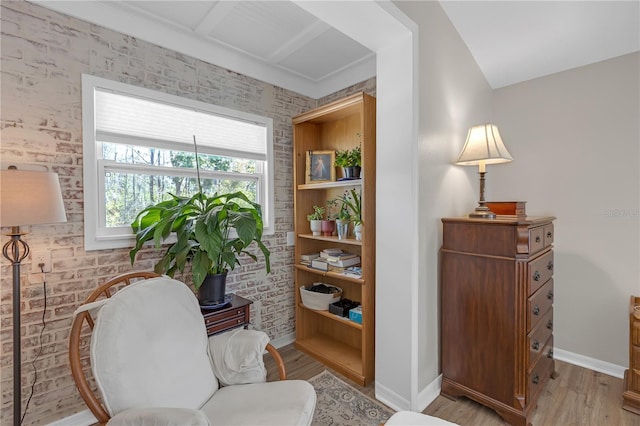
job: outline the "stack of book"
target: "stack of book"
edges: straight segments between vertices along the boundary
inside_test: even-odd
[[[311,259],[310,267],[325,271],[343,272],[345,268],[361,264],[361,260],[359,255],[352,253],[345,252],[340,249],[334,248],[330,248],[322,251],[317,258]]]
[[[346,268],[345,268],[343,272],[344,275],[357,278],[361,278],[362,276],[362,268],[359,266],[351,266]]]
[[[318,253],[308,253],[310,254],[305,254],[301,255],[300,262],[300,264],[308,266],[310,266],[313,259],[319,258],[320,254]]]

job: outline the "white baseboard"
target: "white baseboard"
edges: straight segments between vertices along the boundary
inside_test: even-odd
[[[391,408],[397,411],[403,411],[410,410],[410,401],[401,396],[390,389],[381,384],[376,380],[375,383],[375,398],[379,401]]]
[[[417,408],[412,411],[417,411],[421,412],[429,405],[440,395],[441,389],[442,374],[441,374],[421,391],[419,391],[417,399]]]
[[[626,367],[589,357],[567,351],[554,347],[553,355],[555,359],[605,374],[622,379],[623,378]]]
[[[290,333],[290,334],[274,339],[270,341],[271,345],[278,349],[289,344],[293,343],[295,340],[295,333]]]
[[[439,376],[418,393],[417,400],[416,399],[417,407],[410,408],[410,401],[387,388],[376,381],[375,384],[375,395],[376,399],[397,411],[410,411],[421,412],[440,395],[442,374]]]
[[[64,418],[56,421],[49,424],[49,426],[89,426],[99,422],[98,421],[89,409],[83,411]]]

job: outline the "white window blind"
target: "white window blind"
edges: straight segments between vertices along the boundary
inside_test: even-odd
[[[148,146],[160,146],[177,148],[187,151],[193,151],[193,138],[195,134],[199,152],[216,155],[247,158],[263,161],[267,159],[266,133],[267,129],[265,125],[245,121],[241,122],[237,118],[231,119],[220,115],[131,96],[96,89],[95,97],[96,119],[96,139],[108,142],[121,143],[135,140],[137,144]]]

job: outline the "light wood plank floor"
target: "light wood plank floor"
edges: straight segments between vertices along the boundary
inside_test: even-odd
[[[622,380],[557,360],[556,369],[559,375],[555,380],[550,380],[538,402],[538,407],[532,420],[533,426],[640,426],[640,416],[627,412],[621,408]],[[439,395],[423,412],[462,425],[500,426],[504,424],[500,417],[491,410],[465,398],[461,398],[454,402]],[[375,391],[373,383],[363,388],[296,349],[291,344],[279,349],[286,365],[288,378],[307,380],[327,369],[368,396],[375,398]],[[268,370],[269,380],[274,380],[278,375],[272,360],[267,356],[264,360]]]

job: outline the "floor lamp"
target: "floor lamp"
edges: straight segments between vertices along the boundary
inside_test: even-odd
[[[12,238],[3,246],[3,256],[12,263],[13,271],[13,370],[14,392],[13,419],[14,426],[19,426],[21,422],[21,343],[20,320],[20,264],[29,254],[29,246],[21,237],[26,234],[20,231],[20,225],[30,225],[66,222],[66,218],[58,176],[56,173],[17,170],[16,166],[10,166],[8,170],[0,170],[0,225],[4,227],[11,227],[11,231],[7,235]]]

